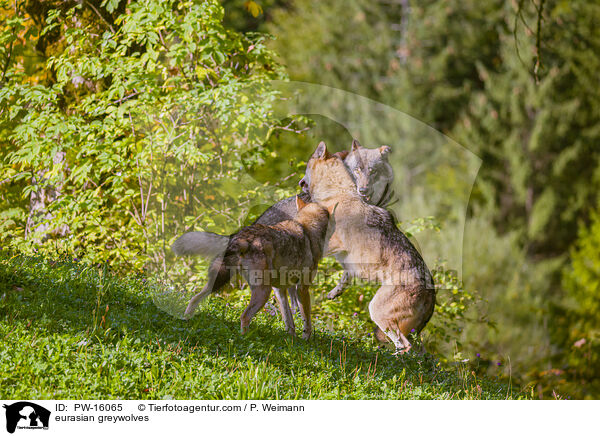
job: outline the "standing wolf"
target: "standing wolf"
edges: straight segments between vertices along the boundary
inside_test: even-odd
[[[359,197],[372,204],[385,207],[390,200],[393,193],[391,187],[394,176],[392,168],[388,161],[388,155],[391,150],[387,145],[372,149],[361,146],[357,140],[353,140],[351,150],[339,152],[334,154],[344,162],[355,181],[352,188]],[[217,259],[224,251],[228,242],[235,234],[230,236],[220,235],[209,232],[188,232],[177,239],[172,246],[173,252],[177,255],[201,255]],[[296,195],[282,200],[268,208],[253,224],[273,225],[286,220],[295,219],[297,212]],[[328,298],[334,298],[341,294],[349,279],[348,274],[344,272],[337,286],[328,294]],[[310,202],[311,198],[303,178],[299,183],[304,192],[298,195],[305,202]],[[294,287],[288,289],[290,294],[293,310],[297,307],[297,296]],[[230,281],[217,281],[213,287],[215,293]],[[209,275],[209,280],[214,278]]]
[[[397,352],[406,352],[412,347],[407,338],[411,332],[420,333],[432,316],[435,303],[435,290],[431,274],[421,256],[405,235],[396,226],[390,213],[383,208],[366,203],[356,189],[354,181],[341,159],[328,153],[325,145],[322,141],[308,162],[304,182],[308,187],[312,200],[326,208],[336,229],[327,243],[326,254],[334,254],[350,275],[382,283],[369,305],[370,317],[395,345]]]
[[[230,238],[222,257],[214,260],[209,268],[209,279],[203,290],[192,298],[185,312],[185,317],[190,317],[200,302],[213,291],[215,287],[228,282],[238,269],[250,286],[251,292],[250,303],[241,316],[241,332],[246,333],[251,319],[265,304],[269,297],[273,283],[277,282],[276,295],[280,310],[288,333],[295,334],[294,322],[288,303],[286,289],[297,286],[300,310],[304,323],[303,338],[308,339],[312,333],[310,298],[308,288],[317,270],[318,263],[323,253],[328,225],[328,213],[323,207],[315,203],[307,203],[296,196],[297,213],[295,219],[285,220],[271,226],[255,223],[242,229]]]

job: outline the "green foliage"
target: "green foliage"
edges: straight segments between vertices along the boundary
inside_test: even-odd
[[[534,39],[525,25],[518,26],[514,35],[512,26],[500,33],[500,47],[497,64],[492,68],[478,64],[479,75],[483,78],[484,89],[474,94],[455,130],[458,140],[473,146],[484,161],[480,174],[479,189],[487,204],[495,208],[494,221],[500,231],[519,230],[521,241],[531,255],[546,258],[566,253],[576,234],[578,218],[585,215],[597,197],[599,178],[600,156],[597,144],[600,138],[598,107],[600,94],[593,82],[599,63],[598,57],[591,55],[600,49],[600,40],[595,23],[600,11],[595,3],[574,3],[566,9],[558,2],[548,2],[545,6],[548,15],[542,28],[540,54],[543,67],[537,76],[531,73],[535,60]],[[527,1],[520,15],[532,27],[538,12]]]
[[[391,89],[385,86],[387,77],[393,75],[395,55],[390,49],[394,36],[389,27],[395,20],[399,22],[399,7],[395,5],[387,5],[383,8],[373,2],[362,0],[323,2],[307,0],[295,0],[274,11],[266,29],[277,37],[271,44],[281,57],[293,80],[313,82],[357,93],[364,96],[372,96],[374,92],[383,94]]]
[[[427,0],[411,3],[407,18],[408,23],[403,42],[398,48],[401,62],[393,82],[396,106],[432,125],[437,129],[453,136],[453,131],[460,116],[476,92],[484,87],[485,77],[480,74],[480,68],[495,70],[499,63],[498,55],[502,41],[501,34],[506,27],[505,21],[512,13],[507,10],[506,3],[500,0],[481,2],[476,0],[458,1]],[[467,147],[477,145],[464,142]]]
[[[475,291],[465,288],[463,284],[458,278],[455,271],[449,270],[444,270],[442,265],[433,271],[434,282],[437,288],[435,317],[431,321],[431,325],[427,331],[434,348],[447,360],[453,360],[453,353],[456,349],[464,350],[460,341],[461,334],[467,323],[474,324],[478,322],[478,318],[470,318],[469,313],[480,296]]]
[[[563,304],[568,327],[561,334],[557,334],[565,349],[563,363],[565,363],[569,379],[568,391],[578,396],[586,396],[590,398],[595,398],[595,394],[600,388],[598,384],[600,379],[600,301],[598,297],[600,292],[600,253],[597,249],[600,245],[600,214],[597,210],[592,216],[590,227],[580,227],[579,235],[571,254],[571,265],[564,271],[563,280],[566,293],[566,298]]]
[[[474,199],[487,208],[486,217],[494,224],[499,237],[512,239],[509,257],[494,249],[491,258],[506,258],[512,266],[508,269],[499,268],[489,276],[497,280],[479,288],[490,301],[490,316],[494,315],[498,330],[492,335],[482,332],[476,336],[490,338],[497,355],[510,354],[514,373],[525,382],[537,384],[540,395],[551,395],[554,391],[579,397],[596,389],[593,373],[579,372],[579,382],[588,386],[580,390],[564,385],[569,377],[564,364],[580,351],[570,347],[578,339],[566,333],[577,329],[576,318],[570,318],[563,313],[567,294],[561,288],[561,275],[580,220],[585,219],[598,197],[600,160],[598,122],[600,95],[593,81],[597,74],[600,40],[596,24],[600,11],[597,2],[571,2],[566,9],[563,2],[545,2],[540,48],[530,29],[535,29],[538,12],[532,3],[523,1],[520,13],[501,33],[497,64],[477,67],[485,88],[473,94],[454,129],[456,139],[472,146],[483,159]]]
[[[243,32],[261,31],[264,24],[272,9],[276,5],[281,6],[286,4],[288,0],[259,0],[255,1],[245,0],[221,0],[225,13],[224,18],[224,22],[227,27]]]
[[[278,315],[263,311],[256,316],[247,335],[239,335],[239,316],[249,297],[245,294],[241,302],[212,296],[191,321],[176,319],[159,310],[148,298],[150,292],[143,276],[122,278],[110,272],[67,260],[48,262],[39,257],[10,256],[4,251],[0,256],[0,366],[0,395],[7,397],[26,397],[64,399],[399,399],[496,399],[529,397],[511,392],[509,386],[487,378],[479,378],[461,366],[446,369],[431,356],[413,354],[396,358],[385,350],[379,350],[370,338],[326,333],[324,323],[317,321],[316,337],[308,342],[288,336]]]
[[[1,151],[3,183],[0,187],[3,243],[28,251],[33,240],[41,251],[59,247],[93,263],[110,259],[112,264],[138,268],[143,266],[166,270],[166,247],[172,237],[195,225],[223,232],[240,223],[253,198],[261,196],[256,183],[242,182],[243,175],[256,164],[265,151],[264,143],[276,122],[270,112],[276,94],[268,88],[269,80],[283,77],[259,35],[242,35],[222,27],[223,10],[215,1],[163,2],[133,2],[104,32],[98,32],[98,23],[83,20],[88,11],[80,6],[50,11],[41,34],[60,31],[63,46],[42,65],[55,77],[50,83],[30,84],[14,62],[7,70],[5,86],[0,90],[2,142],[8,144]],[[33,213],[33,198],[50,197],[41,214]],[[105,2],[105,7],[112,13],[118,2]],[[11,29],[4,26],[3,40]],[[58,232],[67,236],[51,240]],[[213,210],[210,217],[199,211]],[[15,20],[26,20],[20,14]],[[235,205],[235,216],[229,211]]]
[[[559,268],[562,259],[551,259],[544,262],[535,262],[528,258],[524,249],[520,247],[518,233],[514,231],[499,235],[490,218],[485,216],[476,216],[469,220],[465,229],[463,274],[466,289],[476,289],[480,300],[471,306],[467,315],[480,322],[466,322],[461,337],[461,342],[471,358],[476,354],[480,356],[473,363],[481,373],[500,375],[516,385],[525,386],[535,386],[540,397],[552,396],[553,389],[559,392],[555,377],[545,377],[556,372],[549,358],[558,351],[552,340],[552,332],[557,322],[552,309],[555,300],[542,291],[548,286],[549,277]]]
[[[310,0],[295,0],[276,10],[265,28],[276,36],[273,46],[287,68],[291,79],[315,82],[351,91],[395,107],[423,120],[441,131],[450,130],[469,100],[472,92],[483,87],[482,77],[478,74],[478,65],[491,67],[498,64],[497,54],[499,49],[498,32],[503,28],[504,10],[501,1],[479,2],[475,0],[463,1],[446,1],[432,0],[416,2],[401,1],[385,3],[362,0],[322,2]]]

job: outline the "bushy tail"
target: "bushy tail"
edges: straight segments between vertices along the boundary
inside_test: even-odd
[[[227,247],[227,245],[230,237],[209,232],[188,232],[179,237],[171,246],[172,251],[178,256],[200,255],[202,256],[211,258],[223,255]]]

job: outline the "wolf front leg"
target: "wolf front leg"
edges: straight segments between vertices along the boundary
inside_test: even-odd
[[[346,264],[347,252],[345,251],[338,251],[334,256],[336,260],[340,263],[344,270],[342,275],[338,283],[327,295],[327,299],[334,299],[341,295],[344,291],[351,277],[349,270],[350,265]],[[334,245],[339,244],[342,242],[335,242]],[[338,239],[335,241],[339,241],[339,237]]]
[[[337,285],[327,294],[327,298],[330,299],[334,299],[336,298],[344,292],[346,286],[350,279],[350,274],[346,271],[344,271]]]

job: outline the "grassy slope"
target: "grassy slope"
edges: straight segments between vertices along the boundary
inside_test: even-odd
[[[386,349],[379,349],[371,338],[350,338],[324,333],[317,323],[317,336],[308,342],[285,335],[280,318],[263,311],[254,319],[248,336],[241,336],[237,330],[243,303],[213,295],[194,319],[188,322],[174,318],[156,307],[142,279],[120,277],[72,262],[49,262],[40,258],[12,257],[2,254],[0,261],[0,398],[71,399],[147,399],[387,399],[512,398],[509,387],[489,380],[479,380],[462,368],[442,369],[432,356],[409,355],[396,358]]]

